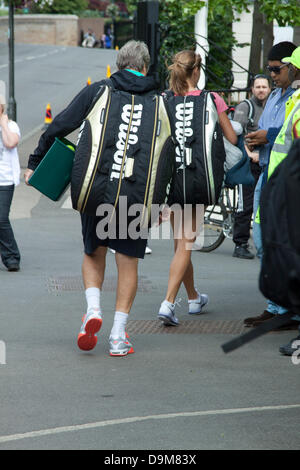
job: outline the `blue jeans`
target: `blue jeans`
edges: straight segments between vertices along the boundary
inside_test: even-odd
[[[263,174],[262,172],[258,180],[254,191],[253,204],[253,240],[255,247],[257,251],[257,255],[259,259],[262,259],[263,252],[262,245],[261,229],[260,224],[255,223],[255,218],[260,202],[260,198],[262,186]]]
[[[262,260],[263,252],[262,240],[261,229],[260,225],[253,220],[253,240],[255,247],[257,251],[257,255],[260,260]],[[261,173],[254,191],[253,210],[254,220],[260,203],[260,198],[262,187],[264,173]],[[270,300],[268,300],[267,306],[266,310],[272,314],[285,314],[288,310],[278,305]]]
[[[0,248],[1,258],[4,265],[8,267],[15,264],[19,265],[20,261],[20,254],[14,235],[9,219],[9,214],[12,200],[14,192],[14,185],[6,186],[0,186]]]

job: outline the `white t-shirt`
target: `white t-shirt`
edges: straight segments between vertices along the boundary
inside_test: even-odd
[[[19,158],[17,148],[17,146],[11,150],[4,146],[2,139],[2,130],[0,126],[0,185],[3,186],[13,185],[17,186],[20,181],[20,169]],[[20,138],[20,130],[16,122],[12,121],[9,121],[8,126],[12,133],[16,133]]]

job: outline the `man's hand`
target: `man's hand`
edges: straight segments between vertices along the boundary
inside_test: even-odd
[[[250,155],[249,156],[254,163],[258,163],[259,161],[259,153],[257,152],[250,152]]]
[[[33,170],[27,168],[25,171],[24,175],[25,181],[26,184],[29,185],[29,182],[28,182],[30,178],[34,172]]]
[[[247,145],[244,145],[246,151],[249,157],[254,163],[258,163],[259,161],[259,153],[254,151],[250,151],[250,150]]]
[[[251,151],[256,146],[258,146],[263,145],[268,143],[267,137],[267,130],[263,130],[261,129],[250,133],[245,136],[245,141]]]

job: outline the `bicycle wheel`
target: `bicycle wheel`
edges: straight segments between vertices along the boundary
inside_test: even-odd
[[[225,221],[227,217],[227,213],[225,205],[221,197],[217,204],[212,206],[208,206],[205,211],[204,218],[204,228],[202,233],[196,240],[194,246],[194,250],[205,252],[210,252],[214,250],[221,245],[225,238],[223,230],[224,221]]]

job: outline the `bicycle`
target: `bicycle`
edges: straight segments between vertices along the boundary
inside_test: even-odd
[[[233,190],[228,187],[223,186],[219,199],[217,204],[207,207],[204,214],[204,226],[203,231],[199,238],[200,244],[198,248],[197,239],[196,239],[194,247],[195,250],[203,252],[211,252],[220,246],[226,238],[232,239],[233,235],[234,218],[238,205],[238,186],[235,186]]]

